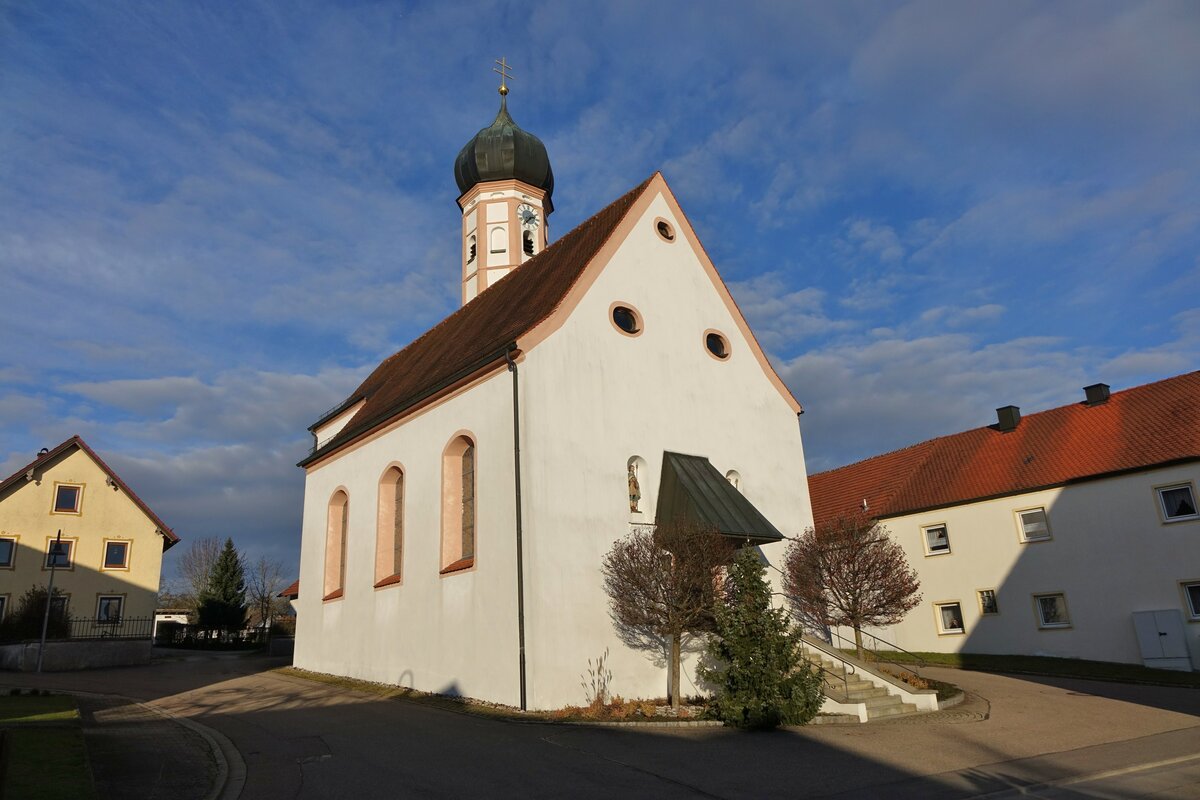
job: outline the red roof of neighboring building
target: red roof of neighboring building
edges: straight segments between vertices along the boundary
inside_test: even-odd
[[[808,477],[815,523],[820,524],[860,509],[865,498],[870,517],[883,518],[1045,488],[1173,463],[1200,459],[1200,375],[1199,371],[1110,394],[1109,400],[1096,405],[1077,403],[1025,416],[1012,431],[1002,432],[993,425],[938,438]]]
[[[281,597],[293,599],[298,598],[300,581],[298,579],[291,584],[276,596]]]
[[[324,416],[314,428],[363,399],[364,403],[339,433],[299,463],[302,467],[386,422],[450,384],[502,359],[516,340],[552,314],[655,176],[651,176],[512,272],[377,367],[348,399]]]
[[[19,469],[0,483],[0,495],[23,479],[26,474],[47,464],[73,447],[77,447],[83,451],[108,475],[121,491],[135,503],[151,520],[165,537],[164,550],[181,540],[145,503],[79,436],[75,435],[49,451],[40,455],[33,461]]]

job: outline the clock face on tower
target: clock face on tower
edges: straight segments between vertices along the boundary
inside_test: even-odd
[[[531,229],[536,228],[539,223],[538,213],[533,207],[528,204],[521,204],[517,209],[517,216],[523,226]]]

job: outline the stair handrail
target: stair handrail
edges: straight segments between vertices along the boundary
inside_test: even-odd
[[[885,645],[894,652],[903,653],[915,661],[916,669],[912,664],[898,661],[884,657],[878,648],[864,645],[864,649],[871,654],[874,661],[890,664],[920,678],[919,668],[924,668],[930,665],[920,656],[866,631],[859,631],[864,637],[868,637],[875,642]],[[829,631],[831,637],[836,636],[841,642],[849,642],[857,650],[857,645],[854,641],[843,636],[831,627]]]
[[[812,664],[823,674],[836,678],[840,677],[843,687],[843,697],[849,698],[848,680],[847,675],[856,673],[856,668],[845,659],[844,654],[836,652],[833,648],[820,641],[808,636],[801,636],[802,644],[824,653],[834,659],[834,663],[840,663],[842,668],[841,677],[819,664]],[[831,685],[836,685],[833,680],[826,680]]]

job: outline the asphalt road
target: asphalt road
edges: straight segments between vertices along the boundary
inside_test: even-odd
[[[827,725],[765,733],[744,733],[718,728],[599,728],[496,721],[398,700],[386,700],[268,671],[280,662],[262,658],[200,657],[161,661],[146,667],[19,677],[7,672],[0,681],[122,695],[215,729],[233,743],[245,764],[244,784],[232,782],[242,798],[381,798],[410,797],[569,798],[655,797],[1054,798],[1113,797],[1200,798],[1200,691],[929,669],[931,676],[956,683],[968,691],[968,701],[958,708],[928,716],[866,725]]]

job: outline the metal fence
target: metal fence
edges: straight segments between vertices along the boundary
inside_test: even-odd
[[[65,638],[72,640],[150,639],[154,629],[154,617],[122,617],[108,620],[98,620],[94,618],[72,618],[67,620],[69,631]]]

